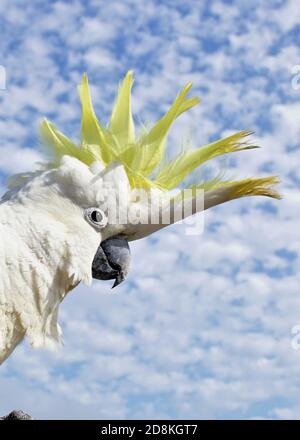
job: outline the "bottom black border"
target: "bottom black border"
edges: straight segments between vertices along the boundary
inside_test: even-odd
[[[31,439],[55,434],[72,435],[81,436],[85,439],[114,439],[163,438],[167,439],[174,438],[181,438],[198,439],[209,438],[206,436],[217,436],[221,438],[226,434],[242,436],[258,434],[263,436],[264,432],[268,435],[274,431],[274,434],[287,436],[290,431],[292,435],[300,432],[300,421],[267,421],[263,420],[247,421],[217,420],[219,421],[205,420],[198,421],[194,420],[139,420],[98,420],[71,420],[49,421],[45,420],[39,421],[34,420],[18,421],[4,420],[0,422],[0,436],[5,433],[9,435],[13,434],[30,435]]]

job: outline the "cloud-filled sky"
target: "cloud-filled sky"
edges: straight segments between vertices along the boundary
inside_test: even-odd
[[[151,123],[161,116],[183,85],[192,80],[194,93],[201,96],[201,104],[177,120],[169,139],[170,155],[178,150],[184,137],[191,136],[196,147],[235,131],[248,128],[255,131],[253,138],[263,149],[237,153],[227,165],[235,176],[279,174],[284,199],[279,202],[256,197],[234,201],[205,212],[205,232],[198,237],[186,235],[182,225],[172,226],[147,239],[132,244],[132,269],[128,280],[112,293],[109,282],[94,282],[92,287],[80,286],[67,296],[60,309],[60,320],[64,333],[65,347],[53,352],[33,350],[23,342],[0,368],[0,415],[18,407],[40,418],[300,418],[300,350],[293,350],[291,329],[300,323],[299,255],[300,173],[300,77],[300,9],[298,0],[216,1],[169,0],[83,1],[0,1],[0,63],[6,70],[6,89],[0,91],[0,184],[3,192],[7,175],[32,169],[45,155],[37,137],[39,119],[46,116],[75,140],[79,139],[80,105],[76,89],[83,72],[88,72],[95,106],[100,121],[107,122],[118,84],[128,69],[134,69],[133,108],[136,121]]]

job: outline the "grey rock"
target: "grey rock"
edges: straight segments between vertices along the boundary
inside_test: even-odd
[[[31,416],[20,410],[14,410],[6,416],[2,417],[0,417],[0,420],[33,420],[33,418]]]

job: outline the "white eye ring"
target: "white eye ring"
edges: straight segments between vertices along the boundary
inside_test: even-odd
[[[95,207],[91,207],[86,209],[84,215],[85,219],[93,226],[98,229],[100,229],[104,228],[107,224],[108,220],[104,212],[100,209]]]

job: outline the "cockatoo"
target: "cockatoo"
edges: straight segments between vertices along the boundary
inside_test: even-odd
[[[41,123],[41,138],[51,151],[51,159],[34,171],[13,176],[8,180],[8,190],[2,198],[0,206],[0,259],[2,266],[0,281],[0,364],[9,356],[20,342],[26,336],[33,347],[51,347],[61,341],[61,332],[58,322],[58,308],[65,296],[81,282],[89,285],[94,277],[101,280],[114,279],[116,285],[125,279],[129,269],[130,255],[128,241],[143,238],[177,220],[178,203],[182,200],[185,178],[206,161],[223,154],[256,148],[247,141],[248,131],[243,131],[196,149],[185,150],[172,160],[167,160],[165,154],[167,134],[174,120],[199,102],[199,97],[186,98],[192,83],[187,84],[178,95],[165,115],[149,130],[143,128],[140,135],[136,137],[131,108],[131,90],[133,82],[133,72],[129,71],[120,85],[108,126],[102,127],[95,114],[90,94],[87,75],[83,75],[79,90],[82,107],[81,140],[79,145],[73,142],[45,118]],[[220,176],[190,185],[189,215],[230,200],[246,196],[259,196],[280,197],[274,186],[278,181],[277,176],[272,176],[239,180],[223,180]],[[157,221],[151,222],[150,210],[155,205],[159,207]],[[198,190],[204,195],[202,204],[196,203]],[[168,206],[170,215],[169,221],[163,221],[163,215]]]

